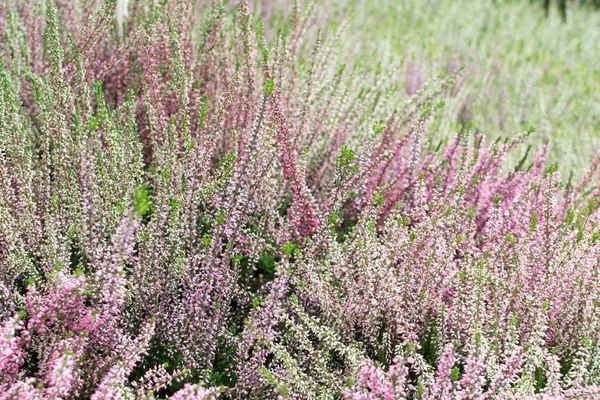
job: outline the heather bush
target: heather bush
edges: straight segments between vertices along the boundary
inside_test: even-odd
[[[492,144],[467,130],[436,146],[429,140],[447,100],[456,96],[457,74],[440,74],[407,92],[398,87],[394,68],[368,71],[340,63],[344,26],[331,36],[313,26],[315,5],[294,6],[288,20],[277,30],[254,18],[246,1],[232,7],[217,0],[211,3],[133,1],[121,26],[114,21],[115,1],[51,1],[0,3],[0,262],[0,399],[249,399],[387,399],[402,398],[527,399],[598,398],[600,394],[600,265],[597,156],[583,176],[564,183],[555,165],[547,163],[547,147],[511,168],[505,161],[534,130]]]

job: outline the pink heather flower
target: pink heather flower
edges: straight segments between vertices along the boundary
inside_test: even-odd
[[[20,369],[25,360],[26,354],[27,336],[18,336],[24,328],[24,324],[20,316],[17,315],[4,322],[0,335],[0,370],[2,377],[0,383],[2,388],[7,389],[11,383],[16,381],[20,376]]]

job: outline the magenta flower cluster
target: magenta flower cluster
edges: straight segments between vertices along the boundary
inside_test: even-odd
[[[468,129],[438,145],[430,140],[446,98],[457,95],[457,74],[450,70],[408,91],[398,86],[395,70],[368,70],[339,63],[341,32],[330,37],[313,28],[314,6],[294,9],[278,31],[253,16],[246,1],[234,6],[214,0],[210,6],[186,1],[130,1],[129,14],[120,30],[114,23],[115,0],[0,2],[0,399],[478,399],[600,399],[600,214],[597,203],[599,155],[582,178],[563,180],[556,167],[546,162],[547,148],[514,164],[508,157],[531,132],[516,133],[514,139],[492,143]]]

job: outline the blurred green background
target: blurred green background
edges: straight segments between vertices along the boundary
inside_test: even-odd
[[[589,1],[587,6],[581,2],[567,1],[565,22],[557,0],[550,2],[547,13],[544,0],[325,0],[316,4],[317,23],[330,27],[351,16],[341,55],[349,62],[357,62],[366,68],[395,69],[394,74],[405,96],[412,94],[431,76],[463,67],[454,95],[445,99],[447,104],[434,127],[435,140],[452,137],[467,124],[471,132],[485,134],[489,140],[518,135],[532,125],[537,129],[528,141],[534,152],[545,143],[551,144],[550,160],[556,163],[564,177],[572,170],[579,175],[600,147],[600,11]]]

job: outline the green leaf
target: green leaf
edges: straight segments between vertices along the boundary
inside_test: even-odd
[[[261,299],[257,297],[256,297],[252,299],[252,307],[255,308],[259,307],[261,303]]]
[[[384,120],[380,120],[375,123],[373,127],[373,130],[376,135],[380,135],[383,131],[385,128],[385,122]]]
[[[264,92],[265,96],[270,96],[273,92],[275,87],[275,83],[273,79],[271,77],[265,84]]]
[[[461,373],[459,368],[457,367],[453,367],[451,370],[451,378],[453,381],[457,381],[460,380],[461,376]]]
[[[344,167],[349,165],[354,161],[355,157],[355,152],[351,149],[345,145],[343,145],[341,149],[341,154],[337,157],[337,161],[340,167]]]
[[[134,208],[139,218],[142,218],[149,212],[151,204],[150,197],[148,193],[148,186],[146,182],[144,182],[134,190]]]
[[[512,234],[508,234],[506,237],[506,241],[513,244],[516,243],[516,238]]]
[[[534,212],[530,221],[529,229],[533,231],[536,227],[538,222],[538,213],[536,212]]]
[[[293,243],[289,242],[288,242],[283,245],[283,250],[287,257],[290,258],[293,256],[296,249],[296,247]]]
[[[567,214],[565,219],[565,223],[568,225],[572,224],[574,220],[575,214],[574,210],[570,208],[569,210],[568,208]]]
[[[208,248],[210,246],[212,239],[210,235],[207,234],[202,237],[202,241],[205,248]]]

